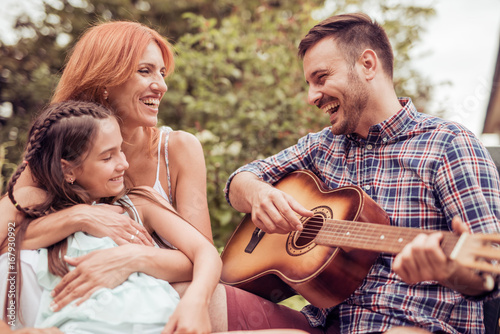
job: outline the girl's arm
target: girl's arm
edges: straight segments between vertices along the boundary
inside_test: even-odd
[[[134,195],[131,199],[136,207],[144,222],[146,227],[152,229],[170,242],[187,256],[193,262],[193,279],[183,296],[179,304],[164,330],[164,333],[172,333],[176,330],[188,332],[210,332],[211,328],[208,311],[208,306],[212,295],[219,281],[222,263],[218,252],[208,239],[187,222],[172,212],[158,205],[153,205],[146,199]],[[162,198],[158,193],[152,192],[159,202],[173,210],[169,203]]]
[[[171,133],[169,141],[169,156],[170,170],[173,174],[171,179],[174,195],[175,206],[180,215],[194,226],[212,242],[212,233],[207,200],[206,185],[206,168],[203,150],[200,142],[194,135],[181,131],[176,131]]]

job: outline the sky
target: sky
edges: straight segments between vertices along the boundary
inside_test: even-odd
[[[437,85],[434,92],[435,100],[431,102],[430,113],[445,105],[446,112],[442,117],[461,123],[480,136],[489,99],[494,71],[499,48],[500,34],[500,0],[414,0],[418,5],[436,8],[437,15],[428,22],[427,30],[423,35],[423,40],[418,47],[412,50],[414,62],[413,66],[421,71],[422,75],[433,83],[450,82],[450,85]],[[8,30],[13,18],[20,12],[29,11],[36,15],[36,10],[41,0],[0,0],[0,36],[5,40],[9,38]],[[496,144],[496,137],[491,143],[491,138],[482,138],[490,144]],[[400,3],[413,0],[399,0]]]
[[[500,32],[500,0],[443,0],[435,1],[421,0],[418,4],[433,3],[438,15],[429,22],[428,29],[423,38],[425,42],[414,52],[428,55],[416,59],[415,66],[434,82],[451,81],[451,86],[437,87],[435,93],[442,105],[446,106],[446,113],[443,117],[463,124],[479,136],[481,134],[490,95],[494,71],[499,50]]]

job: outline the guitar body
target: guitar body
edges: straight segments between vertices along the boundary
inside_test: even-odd
[[[281,301],[298,293],[317,307],[332,307],[342,302],[359,286],[377,257],[379,253],[357,249],[345,249],[320,245],[316,244],[310,228],[307,232],[291,232],[287,234],[267,234],[257,229],[251,220],[251,216],[247,214],[232,235],[222,254],[223,267],[221,279],[223,283],[243,289],[275,302]],[[302,218],[304,227],[312,227],[313,234],[321,228],[323,219],[337,219],[389,225],[389,219],[386,213],[358,187],[352,186],[329,190],[324,189],[319,179],[312,173],[305,171],[297,171],[287,175],[274,186],[292,196],[306,208],[314,212],[314,219],[306,217]]]

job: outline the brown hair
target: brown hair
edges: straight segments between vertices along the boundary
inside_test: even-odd
[[[385,30],[368,16],[362,13],[354,13],[333,16],[324,20],[310,29],[306,35],[301,41],[298,48],[298,56],[303,59],[307,51],[318,42],[324,38],[329,37],[335,40],[339,48],[344,54],[345,59],[352,65],[358,60],[362,52],[369,48],[376,52],[387,75],[392,79],[393,75],[393,64],[394,58],[391,45]]]
[[[77,184],[70,184],[66,182],[62,167],[61,158],[71,162],[74,167],[78,167],[84,160],[87,153],[93,145],[93,138],[98,130],[99,120],[113,116],[108,109],[96,103],[79,101],[67,101],[50,105],[35,120],[30,130],[24,160],[18,167],[8,184],[8,197],[18,210],[22,212],[26,218],[20,224],[20,228],[16,235],[15,255],[17,272],[16,279],[16,298],[18,306],[21,286],[20,259],[20,245],[31,219],[40,217],[76,204],[90,204],[91,200],[86,190]],[[46,198],[40,203],[31,207],[25,207],[16,201],[14,194],[14,187],[21,174],[28,165],[37,184],[46,191]],[[56,275],[62,276],[68,272],[67,264],[61,260],[66,251],[66,239],[48,247],[48,260],[50,272]],[[4,316],[8,315],[7,306],[12,298],[7,292]],[[114,202],[114,198],[102,200],[109,203]]]

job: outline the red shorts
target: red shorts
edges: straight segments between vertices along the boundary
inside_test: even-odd
[[[251,330],[279,328],[283,328],[300,329],[310,333],[324,334],[323,329],[311,327],[305,316],[300,312],[285,306],[277,304],[243,290],[228,286],[225,286],[227,299],[228,323],[228,331],[243,330]]]

